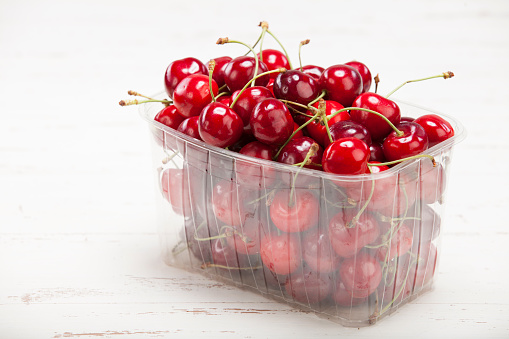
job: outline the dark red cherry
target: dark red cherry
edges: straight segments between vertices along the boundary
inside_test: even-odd
[[[327,298],[331,294],[333,286],[333,274],[317,272],[307,269],[303,269],[288,276],[285,285],[285,289],[288,295],[290,295],[295,301],[306,304],[306,305],[319,303]]]
[[[220,269],[250,268],[251,266],[250,258],[247,255],[241,254],[235,251],[235,248],[230,247],[227,242],[222,239],[213,239],[211,245],[212,263]]]
[[[369,161],[374,161],[382,163],[386,162],[385,156],[383,152],[383,148],[380,142],[377,142],[373,141],[369,147],[370,151],[370,157]]]
[[[324,68],[319,66],[311,65],[307,65],[302,67],[302,72],[309,75],[315,79],[317,81],[318,81],[324,70]],[[300,68],[297,68],[297,70],[300,70]]]
[[[285,54],[278,50],[270,49],[264,49],[262,52],[261,59],[259,52],[258,55],[259,59],[264,62],[267,66],[269,70],[275,70],[279,68],[284,68],[288,70],[290,69],[290,65],[287,58]],[[274,79],[277,75],[277,73],[273,73],[269,76]]]
[[[295,271],[301,264],[302,259],[299,238],[293,234],[287,233],[283,233],[279,235],[274,232],[262,238],[260,249],[260,254],[263,264],[271,271],[279,275],[286,275]]]
[[[281,99],[290,101],[305,105],[314,100],[318,95],[318,85],[315,79],[309,75],[297,70],[290,70],[283,73],[279,73],[275,79],[273,88],[275,97]]]
[[[322,159],[322,167],[324,171],[331,173],[348,175],[359,174],[364,174],[367,168],[367,164],[370,154],[369,149],[365,142],[359,139],[351,137],[339,139],[330,144],[325,150]]]
[[[346,290],[355,298],[363,298],[368,296],[376,290],[382,279],[382,270],[378,261],[366,252],[361,252],[354,257],[345,259],[342,263],[339,272],[340,278],[344,285]]]
[[[273,98],[269,98],[264,100],[256,105],[251,113],[250,124],[252,132],[256,139],[266,144],[281,145],[290,137],[294,129],[294,122],[291,114],[285,104],[278,100]]]
[[[253,57],[245,56],[241,56],[231,60],[226,66],[224,70],[225,82],[228,88],[232,93],[243,88],[255,75],[255,66],[256,62]],[[255,85],[262,86],[267,85],[270,79],[270,75],[265,75],[255,80]],[[257,74],[260,74],[268,71],[267,65],[260,61]]]
[[[184,117],[178,113],[177,109],[173,104],[162,109],[153,119],[171,128],[176,129],[177,129],[184,119]]]
[[[260,102],[268,98],[274,98],[272,92],[265,87],[257,86],[246,88],[241,94],[240,90],[236,91],[232,94],[231,100],[232,104],[236,99],[235,105],[231,107],[242,119],[245,127],[249,124],[251,113],[254,107]]]
[[[403,117],[401,117],[400,122],[414,122],[415,119],[411,117],[405,116]]]
[[[199,116],[193,116],[182,121],[177,130],[196,139],[201,140],[203,140],[202,139],[199,133],[198,120],[199,122]]]
[[[384,116],[395,125],[399,123],[401,118],[401,115],[399,107],[394,101],[387,99],[375,93],[367,92],[357,97],[352,104],[353,107],[356,107],[368,109],[378,112]],[[382,118],[373,113],[357,110],[350,110],[351,120],[355,121],[363,125],[367,128],[371,135],[372,140],[379,140],[384,138],[393,130],[389,124]]]
[[[221,103],[227,106],[230,106],[231,102],[231,96],[229,95],[223,95],[216,99],[216,101]]]
[[[212,98],[209,85],[209,77],[201,74],[194,74],[183,79],[176,87],[173,96],[174,104],[180,114],[186,118],[199,115],[205,106],[212,102]],[[212,79],[212,84],[213,96],[217,95],[218,89],[217,84]]]
[[[363,85],[361,76],[355,68],[347,65],[334,65],[324,70],[319,81],[319,86],[321,90],[327,90],[326,98],[330,100],[336,101],[347,107],[351,106],[353,101],[362,93]]]
[[[315,228],[306,232],[302,240],[302,252],[303,258],[308,266],[313,270],[317,272],[331,272],[335,271],[339,268],[340,258],[337,254],[331,247],[328,229],[323,229]]]
[[[303,132],[303,129],[301,129],[298,131],[297,132],[292,139],[294,139],[298,138],[303,137],[305,136]],[[300,126],[295,122],[294,123],[294,129],[292,133],[296,131]]]
[[[214,59],[215,63],[216,63],[212,75],[214,82],[215,80],[219,88],[226,84],[225,83],[224,76],[224,71],[226,67],[226,66],[232,59],[231,57],[227,56],[222,56],[224,57],[219,57]]]
[[[394,130],[384,140],[383,145],[383,149],[385,157],[388,161],[393,161],[419,154],[428,148],[428,139],[425,131],[420,125],[414,122],[409,122],[405,123],[401,123],[395,126],[404,134],[399,137]]]
[[[194,74],[199,74],[208,75],[208,70],[206,66],[199,60],[195,58],[189,57],[182,59],[173,61],[167,68],[165,74],[164,80],[166,91],[170,98],[173,98],[174,91],[177,86],[179,82],[189,75]]]
[[[231,109],[227,106],[218,102],[214,102],[206,106],[201,113],[199,117],[199,132],[202,140],[211,145],[223,148],[232,145],[238,141],[242,135],[243,129],[243,123],[241,118]]]
[[[314,120],[306,126],[306,130],[309,136],[315,140],[322,146],[328,145],[330,142],[327,132],[324,119],[320,117]],[[344,108],[340,103],[326,99],[325,104],[325,113],[327,117],[331,115],[337,111]],[[342,111],[334,116],[332,119],[328,120],[328,125],[329,127],[340,121],[350,120],[350,116],[347,111]],[[312,106],[319,109],[319,102],[315,102]],[[310,111],[307,111],[307,114],[312,115],[314,114]],[[310,120],[307,117],[306,120]]]
[[[371,86],[372,82],[372,76],[370,71],[366,65],[360,62],[356,61],[351,61],[344,64],[354,68],[358,71],[361,76],[363,85],[363,88],[362,93],[368,92]]]
[[[413,121],[417,123],[423,127],[428,137],[429,147],[432,147],[437,144],[454,136],[454,130],[450,123],[441,117],[437,115],[433,114],[428,114],[419,117]]]
[[[368,130],[362,125],[354,121],[350,120],[345,120],[334,123],[330,128],[330,133],[333,141],[343,138],[348,137],[353,137],[365,141],[366,145],[370,146],[372,142],[371,137]],[[323,140],[325,140],[325,148],[330,144],[330,140],[327,138]]]
[[[309,151],[314,144],[317,149],[316,154],[309,158],[310,163],[303,166],[304,167],[312,169],[321,170],[320,164],[322,163],[323,149],[320,145],[317,144],[315,140],[309,137],[304,137],[296,138],[294,137],[285,147],[281,150],[277,159],[278,162],[287,164],[291,165],[298,164],[304,161]]]
[[[270,187],[274,184],[276,177],[276,173],[275,169],[269,166],[264,166],[258,163],[249,162],[241,159],[236,160],[236,178],[239,184],[260,187]],[[240,149],[239,153],[255,158],[267,160],[272,160],[277,151],[276,147],[271,145],[265,144],[259,141],[252,141]]]
[[[277,228],[284,232],[300,232],[314,227],[317,225],[319,217],[319,202],[315,195],[308,190],[301,189],[297,189],[293,191],[289,189],[282,189],[276,193],[270,206],[270,216],[272,221]]]
[[[239,152],[243,147],[251,142],[256,141],[256,140],[252,134],[244,133],[243,133],[240,139],[234,144],[228,147],[229,150],[235,152]]]

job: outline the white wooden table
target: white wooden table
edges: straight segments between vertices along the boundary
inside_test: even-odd
[[[139,338],[162,337],[189,338],[314,338],[318,337],[441,338],[509,338],[509,234],[505,215],[509,201],[507,171],[508,125],[507,102],[509,71],[509,3],[505,1],[429,1],[418,4],[402,1],[369,1],[361,3],[326,1],[257,2],[256,6],[225,1],[168,2],[164,1],[129,2],[108,0],[77,3],[62,1],[6,1],[0,4],[0,338]],[[244,53],[239,46],[215,46],[216,38],[226,36],[252,43],[260,32],[257,23],[266,19],[297,62],[298,42],[309,37],[312,44],[303,48],[303,61],[326,66],[358,58],[382,77],[381,92],[388,91],[403,81],[451,70],[457,74],[451,81],[436,80],[407,86],[398,93],[398,98],[442,111],[460,119],[468,130],[468,138],[456,148],[449,184],[440,263],[435,289],[370,328],[346,328],[263,298],[165,265],[160,258],[155,222],[148,133],[136,110],[117,106],[129,88],[150,94],[161,90],[164,68],[174,59],[193,56],[205,61],[215,56]]]

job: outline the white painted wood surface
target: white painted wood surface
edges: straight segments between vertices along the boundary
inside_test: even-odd
[[[509,245],[509,234],[505,215],[509,201],[507,172],[508,118],[506,105],[509,74],[509,3],[505,1],[363,1],[273,1],[242,4],[224,1],[91,1],[83,2],[2,0],[0,10],[0,338],[140,338],[163,337],[188,338],[315,338],[319,337],[440,338],[509,338]],[[298,42],[309,37],[312,43],[303,49],[304,62],[328,65],[359,59],[382,77],[381,92],[388,91],[403,81],[451,70],[457,73],[455,79],[408,85],[397,94],[400,99],[436,109],[459,118],[468,130],[468,138],[456,148],[448,191],[440,264],[435,289],[370,328],[348,329],[267,299],[164,265],[160,259],[155,223],[148,133],[135,108],[120,108],[117,104],[129,88],[148,93],[161,91],[164,68],[175,59],[194,55],[204,61],[220,55],[241,53],[240,46],[215,46],[215,40],[222,35],[252,43],[257,38],[259,20],[267,20],[297,62]]]

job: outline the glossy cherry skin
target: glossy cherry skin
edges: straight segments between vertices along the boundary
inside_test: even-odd
[[[351,61],[344,64],[354,68],[358,71],[361,76],[363,85],[362,93],[368,92],[371,86],[372,82],[372,76],[370,71],[368,67],[364,64],[360,62],[356,61]]]
[[[384,116],[395,125],[399,123],[401,118],[401,115],[399,107],[394,101],[387,99],[375,93],[366,92],[356,98],[352,105],[354,107],[369,109],[378,112]],[[371,134],[372,140],[379,140],[384,138],[393,130],[389,124],[382,118],[370,112],[355,110],[350,110],[351,120],[355,121],[365,126]]]
[[[286,275],[296,271],[301,264],[302,257],[301,254],[301,250],[298,237],[293,234],[287,233],[283,233],[279,235],[274,232],[262,238],[260,249],[260,254],[263,264],[271,271],[279,275]]]
[[[183,79],[176,87],[173,96],[174,104],[180,114],[186,118],[199,115],[205,106],[212,102],[212,97],[210,91],[208,76],[200,74],[194,74]],[[218,88],[216,83],[212,79],[212,88],[214,97],[218,92]]]
[[[177,129],[184,119],[178,112],[175,106],[173,105],[169,105],[161,110],[154,118],[154,120],[159,122],[171,128],[176,129]]]
[[[326,98],[340,103],[345,107],[350,107],[352,103],[362,92],[363,88],[362,77],[356,69],[350,66],[341,64],[343,65],[335,65],[325,69],[320,78],[319,83],[320,90],[327,90]]]
[[[217,83],[218,87],[222,87],[225,83],[224,76],[224,71],[226,67],[226,66],[232,59],[232,58],[228,56],[224,56],[222,57],[214,58],[215,64],[216,62],[213,72],[212,76],[214,81]]]
[[[346,290],[355,298],[363,298],[368,296],[376,290],[380,283],[382,278],[382,270],[378,261],[366,252],[361,252],[354,257],[345,259],[342,263],[339,272],[340,278],[344,285]]]
[[[231,60],[226,66],[224,70],[224,79],[228,88],[232,93],[243,88],[255,75],[255,66],[256,62],[253,57],[245,56],[241,56]],[[265,75],[255,80],[254,85],[263,86],[267,85],[270,79],[270,75]],[[260,74],[268,71],[267,65],[260,61],[257,74]]]
[[[380,142],[372,142],[370,146],[369,145],[370,153],[370,157],[369,161],[374,161],[379,162],[381,163],[386,162],[385,156],[383,152],[383,148]]]
[[[343,138],[348,137],[353,137],[365,141],[366,145],[370,146],[372,142],[371,137],[368,130],[362,125],[354,121],[350,120],[345,120],[334,123],[330,128],[330,133],[333,141]],[[324,143],[326,148],[330,144],[330,140],[326,138]]]
[[[270,206],[270,217],[275,226],[281,231],[290,233],[297,232],[301,232],[313,228],[318,224],[319,214],[319,202],[315,195],[308,190],[300,189],[295,189],[291,197],[291,189],[283,189],[276,193]]]
[[[433,114],[428,114],[419,117],[413,121],[417,123],[423,127],[428,137],[429,147],[433,147],[433,146],[454,136],[454,130],[450,123],[441,117],[437,115]]]
[[[266,64],[269,70],[275,70],[279,68],[284,68],[288,70],[290,69],[290,65],[287,58],[285,54],[278,50],[270,49],[263,49],[261,57],[259,52],[258,55],[259,59]],[[277,75],[277,73],[273,73],[269,76],[274,79]]]
[[[395,126],[404,134],[399,137],[394,130],[384,140],[383,145],[383,149],[385,157],[388,161],[392,161],[401,159],[421,153],[428,148],[428,139],[425,131],[420,125],[414,122],[409,122],[405,123],[401,123]]]
[[[177,130],[196,139],[201,140],[203,140],[202,139],[199,133],[198,120],[199,122],[199,116],[193,116],[182,121]]]
[[[221,103],[227,106],[230,106],[231,102],[231,96],[229,95],[223,95],[216,99],[216,101]]]
[[[249,124],[251,113],[256,105],[260,102],[266,99],[270,98],[274,98],[272,92],[265,87],[256,86],[246,88],[243,92],[235,91],[232,95],[231,100],[232,104],[234,100],[237,99],[236,103],[231,108],[241,117],[245,127]]]
[[[199,60],[192,57],[182,59],[173,61],[167,68],[165,73],[164,80],[166,91],[170,98],[173,98],[174,91],[180,81],[192,74],[199,74],[208,75],[208,70],[206,66]]]
[[[344,258],[354,257],[363,247],[375,241],[378,237],[380,233],[379,225],[375,217],[368,213],[363,213],[356,222],[352,223],[352,221],[357,214],[357,210],[344,210],[332,217],[329,223],[329,234],[332,247],[337,254]]]
[[[370,153],[367,144],[359,139],[351,137],[339,139],[330,144],[325,150],[322,159],[322,169],[327,172],[331,173],[347,175],[364,174],[366,171]]]
[[[277,174],[273,167],[260,165],[262,164],[248,162],[238,159],[236,163],[236,178],[238,182],[243,185],[253,186],[261,188],[264,187],[271,187],[275,182]],[[255,158],[267,160],[272,160],[277,151],[276,147],[257,141],[252,141],[240,149],[239,153],[248,156]]]
[[[285,289],[288,295],[289,295],[296,301],[307,305],[312,304],[316,304],[326,299],[331,294],[333,286],[333,276],[332,274],[316,272],[308,269],[303,269],[288,276],[285,285]]]
[[[314,78],[309,75],[297,70],[290,70],[284,73],[279,73],[274,82],[273,90],[276,98],[290,101],[305,105],[306,105],[318,96],[318,84]]]
[[[302,67],[302,72],[309,75],[318,81],[320,78],[324,70],[324,68],[319,66],[311,65],[307,65]],[[300,70],[300,68],[297,68],[297,70]]]
[[[286,105],[276,99],[270,98],[262,101],[254,107],[250,117],[250,124],[252,132],[256,139],[267,144],[278,145],[282,144],[290,137],[293,132],[294,126],[293,118]]]
[[[309,136],[316,140],[320,145],[324,146],[330,143],[327,132],[324,120],[320,117],[314,120],[306,126],[306,130]],[[325,113],[327,117],[331,116],[335,112],[344,108],[340,103],[326,99],[325,104]],[[350,116],[347,111],[342,111],[334,116],[332,119],[328,120],[328,124],[329,128],[334,124],[340,121],[349,120]],[[319,105],[319,102],[315,102],[312,106],[318,109]],[[314,114],[310,111],[305,112],[310,115]],[[307,117],[306,120],[310,120]]]
[[[302,255],[306,263],[313,271],[326,273],[336,271],[339,267],[341,259],[337,253],[331,248],[328,229],[314,228],[306,232],[302,240]]]
[[[199,117],[199,132],[202,140],[211,145],[223,148],[235,144],[240,138],[243,131],[243,123],[241,118],[231,109],[227,105],[216,102],[208,105],[204,108]]]
[[[318,166],[322,163],[323,149],[321,146],[317,144],[315,140],[309,137],[294,138],[280,151],[277,161],[283,163],[291,165],[296,164],[303,162],[309,151],[314,144],[317,149],[316,154],[310,157],[309,159],[311,163],[302,166],[311,169],[321,170],[321,166]]]

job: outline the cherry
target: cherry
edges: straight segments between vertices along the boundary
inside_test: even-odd
[[[298,103],[304,105],[306,105],[315,99],[318,95],[318,84],[314,78],[309,75],[297,70],[290,70],[283,73],[279,73],[274,82],[273,90],[276,98]]]
[[[409,210],[408,217],[418,218],[414,220],[410,219],[405,222],[410,224],[410,223],[413,222],[411,225],[416,229],[414,233],[417,238],[414,242],[415,245],[419,245],[421,243],[426,243],[436,239],[440,233],[441,221],[440,215],[435,212],[433,208],[426,204],[422,204],[418,206],[417,204],[418,208]]]
[[[354,257],[345,259],[342,263],[339,272],[340,278],[343,283],[346,290],[355,298],[362,298],[366,297],[375,291],[380,283],[382,278],[382,271],[380,265],[377,260],[366,252],[360,252]]]
[[[324,146],[330,144],[330,142],[325,125],[326,123],[329,127],[336,123],[340,121],[349,120],[350,116],[347,111],[342,111],[329,120],[322,116],[314,120],[306,126],[306,130],[309,136],[316,140],[320,145]],[[339,110],[345,108],[340,103],[326,99],[325,104],[325,116],[329,116]],[[321,102],[315,102],[312,106],[318,109]],[[307,114],[314,115],[311,111],[307,111]],[[307,121],[311,118],[306,118]]]
[[[274,184],[276,177],[276,173],[274,168],[269,166],[264,166],[257,163],[245,161],[238,159],[236,163],[236,178],[239,184],[260,187],[270,187]],[[239,153],[255,158],[267,160],[271,160],[275,155],[277,150],[274,146],[265,144],[258,141],[252,141],[240,149]]]
[[[428,139],[425,130],[418,124],[414,122],[408,122],[404,123],[401,123],[395,126],[402,132],[402,135],[398,135],[395,131],[391,132],[384,140],[383,145],[383,149],[385,157],[388,161],[393,161],[419,154],[428,148]]]
[[[264,49],[261,54],[261,56],[259,52],[257,57],[268,66],[268,70],[275,70],[279,68],[283,68],[287,69],[287,70],[291,68],[287,58],[286,58],[285,54],[278,50],[270,49]],[[273,73],[269,75],[273,80],[277,75],[277,73]]]
[[[351,106],[353,101],[362,93],[363,88],[362,77],[356,69],[347,65],[334,65],[324,70],[320,78],[319,82],[321,90],[327,90],[326,98],[340,103],[345,107]]]
[[[361,214],[358,218],[356,215],[357,211],[353,210],[344,210],[332,217],[329,224],[329,233],[332,247],[337,254],[344,258],[353,257],[365,246],[375,241],[380,233],[378,222],[372,215],[365,213]],[[352,223],[353,218],[357,218],[358,219]]]
[[[351,137],[339,139],[330,144],[325,150],[322,159],[323,170],[330,173],[341,174],[364,174],[367,169],[367,164],[370,154],[369,149],[365,142],[359,139]]]
[[[408,256],[403,259],[395,260],[388,266],[387,274],[382,280],[378,288],[378,296],[382,304],[394,304],[396,305],[411,295],[413,282],[412,281],[413,277],[409,273],[410,257]]]
[[[368,297],[363,297],[359,298],[353,297],[351,293],[346,289],[344,284],[341,279],[337,278],[335,287],[333,292],[332,297],[336,304],[340,306],[350,307],[363,304],[368,300]]]
[[[393,101],[385,98],[375,93],[367,92],[357,97],[352,104],[353,107],[356,107],[368,109],[375,111],[381,114],[394,124],[399,124],[401,117],[399,106]],[[351,119],[365,126],[370,133],[373,140],[379,140],[384,138],[392,131],[392,127],[382,118],[369,112],[353,109],[350,111]]]
[[[174,104],[180,114],[186,118],[199,115],[206,105],[212,102],[212,98],[209,86],[209,77],[202,74],[193,74],[183,79],[176,87],[173,96]],[[214,80],[212,82],[213,96],[217,95],[218,89],[217,85]]]
[[[315,79],[317,81],[319,80],[324,70],[324,68],[319,66],[311,65],[305,65],[307,66],[303,66],[302,69],[297,69],[300,70],[304,73],[309,75]]]
[[[420,162],[420,175],[419,179],[420,199],[427,204],[431,204],[437,201],[441,201],[443,195],[445,191],[446,185],[446,174],[444,168],[440,163],[435,166],[429,161],[424,160]]]
[[[333,276],[330,274],[315,272],[309,269],[305,269],[288,276],[285,285],[285,289],[288,295],[289,295],[297,302],[308,304],[316,304],[326,299],[331,293],[333,285]]]
[[[226,229],[226,240],[229,246],[234,249],[238,253],[251,255],[258,254],[260,250],[260,243],[262,235],[264,236],[268,231],[267,226],[264,225],[261,218],[255,217],[247,217],[243,225]]]
[[[164,108],[158,113],[155,115],[154,120],[159,122],[167,126],[176,130],[181,123],[184,119],[178,112],[175,106],[171,105]]]
[[[373,141],[369,147],[370,151],[370,157],[369,161],[374,161],[376,162],[383,163],[387,161],[383,152],[383,148],[380,142],[377,142]]]
[[[319,272],[332,272],[337,270],[339,266],[341,258],[337,254],[331,247],[329,233],[327,229],[314,228],[306,232],[302,240],[302,252],[303,258],[308,266],[314,271]]]
[[[223,104],[227,106],[230,106],[231,102],[231,96],[229,95],[222,95],[216,99],[216,101]]]
[[[314,144],[317,149],[314,155],[310,157],[308,162],[302,166],[311,169],[321,170],[322,157],[323,153],[323,148],[316,143],[315,140],[309,137],[302,137],[298,138],[294,137],[283,147],[279,153],[277,160],[278,162],[287,164],[291,165],[298,164],[302,163],[305,159],[309,151]]]
[[[265,87],[257,86],[252,87],[248,87],[243,91],[236,91],[232,94],[231,101],[233,105],[229,107],[231,107],[242,119],[245,127],[249,124],[251,113],[256,105],[260,102],[266,99],[270,98],[274,98],[273,94]]]
[[[219,87],[221,87],[225,85],[224,75],[224,71],[226,67],[226,66],[232,59],[231,57],[227,56],[222,56],[224,57],[219,57],[214,59],[215,63],[215,68],[214,68],[212,77]]]
[[[365,141],[366,145],[371,146],[372,142],[371,137],[368,130],[361,124],[351,120],[344,120],[334,123],[330,128],[330,133],[333,141],[343,138],[348,137],[353,137]],[[329,139],[325,138],[324,146],[327,147],[331,143]]]
[[[298,238],[294,235],[289,233],[285,233],[278,235],[273,233],[261,239],[260,254],[263,264],[271,271],[279,275],[286,275],[295,271],[301,264],[302,257],[301,256],[301,250]]]
[[[160,177],[161,191],[164,199],[170,202],[173,211],[178,214],[184,216],[191,216],[191,207],[189,197],[189,191],[187,173],[184,169],[172,168],[167,168],[162,171]]]
[[[173,98],[175,88],[177,87],[178,83],[189,75],[194,74],[200,74],[207,75],[208,71],[207,67],[199,60],[195,58],[189,57],[182,59],[173,61],[167,68],[165,73],[164,80],[166,91],[170,98]]]
[[[206,106],[201,113],[199,117],[199,132],[202,140],[211,145],[223,148],[234,144],[241,138],[243,130],[243,124],[242,120],[232,109],[225,105],[217,102],[213,102]]]
[[[233,181],[221,180],[213,186],[212,195],[212,209],[215,217],[220,221],[230,226],[238,226],[244,223],[247,217],[253,214],[255,206],[246,204],[253,198],[249,192],[233,182]]]
[[[260,61],[258,71],[255,75],[256,60],[252,57],[246,56],[241,56],[231,60],[226,66],[224,70],[225,82],[228,88],[232,93],[243,88],[254,76],[262,73],[268,71],[268,66],[264,63]],[[255,80],[254,85],[264,86],[268,84],[271,75],[265,75]]]
[[[386,165],[381,165],[381,163],[380,162],[372,161],[368,161],[368,169],[366,173],[367,174],[371,173],[374,174],[382,172],[391,169]],[[375,164],[377,164],[376,166],[372,166]]]
[[[295,122],[294,123],[294,128],[292,134],[295,132],[296,132],[292,139],[295,139],[300,138],[305,136],[302,129],[298,130],[300,126]]]
[[[344,64],[354,68],[358,71],[361,76],[363,85],[362,93],[368,92],[371,86],[372,80],[372,76],[370,71],[366,65],[360,62],[356,61],[351,61]]]
[[[250,119],[250,124],[253,134],[257,140],[267,144],[279,145],[284,143],[289,138],[293,132],[294,126],[294,122],[291,114],[285,104],[278,100],[277,99],[269,98],[258,103],[253,109]]]
[[[419,117],[413,121],[422,126],[425,131],[429,141],[429,147],[432,147],[437,144],[454,136],[454,130],[450,123],[441,117],[437,115],[433,114],[428,114]]]
[[[398,256],[402,256],[408,252],[412,246],[413,242],[413,234],[411,229],[404,223],[400,225],[399,222],[392,230],[390,224],[382,223],[379,242],[382,246],[376,248],[375,253],[375,257],[380,261],[387,262]]]
[[[400,122],[414,122],[415,120],[414,118],[406,116],[402,116],[400,120]]]
[[[199,120],[199,116],[194,116],[181,121],[183,122],[179,125],[177,130],[196,139],[201,140],[203,140],[202,139],[199,133],[199,126],[198,128]]]
[[[188,247],[191,253],[203,264],[212,261],[212,255],[211,242],[210,238],[218,235],[217,231],[213,229],[209,229],[204,222],[197,224],[193,221],[200,221],[194,218],[190,218],[184,220],[186,236]]]
[[[300,232],[314,227],[318,224],[319,216],[319,202],[315,195],[310,190],[300,189],[291,190],[285,189],[277,191],[270,206],[270,217],[275,226],[280,230],[284,232]]]

